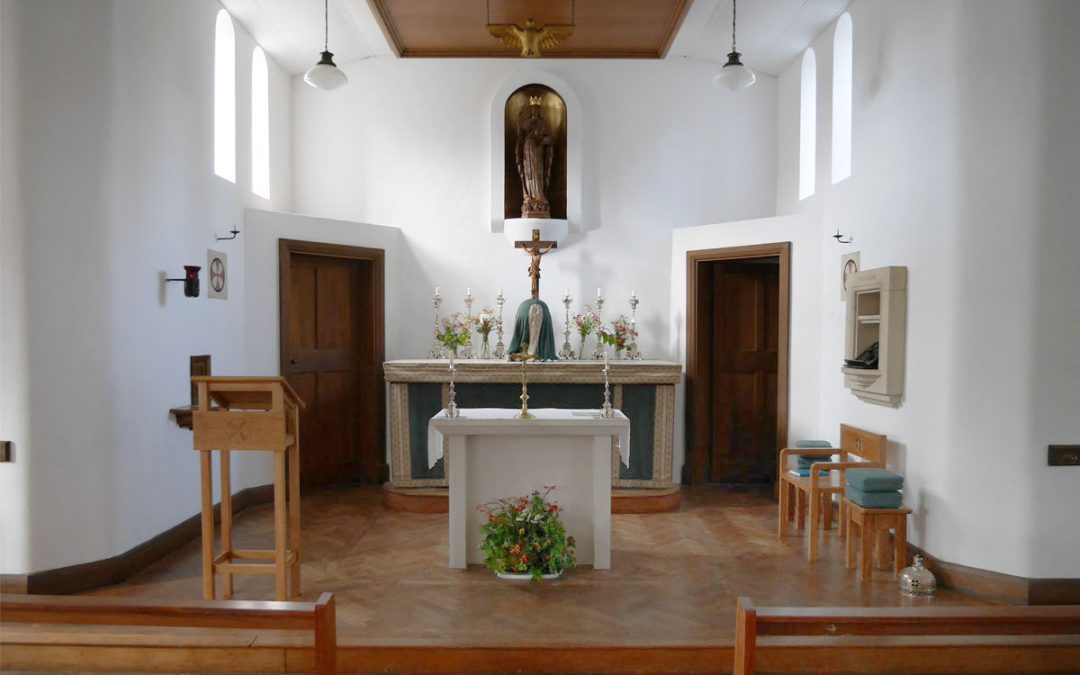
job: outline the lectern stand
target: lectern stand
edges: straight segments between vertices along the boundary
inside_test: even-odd
[[[191,378],[198,391],[198,405],[193,414],[194,447],[201,455],[202,527],[202,554],[204,599],[215,599],[215,573],[224,574],[224,598],[233,595],[233,574],[275,574],[275,595],[277,600],[286,600],[290,590],[293,596],[300,595],[299,436],[299,411],[305,405],[282,377],[223,377],[197,376]],[[275,545],[272,550],[234,550],[232,543],[232,513],[230,475],[230,454],[233,450],[274,452],[274,523]],[[214,557],[214,519],[211,451],[220,451],[221,479],[221,552]]]

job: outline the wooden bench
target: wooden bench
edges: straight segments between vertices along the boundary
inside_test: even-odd
[[[860,636],[991,635],[1080,635],[1080,605],[1060,606],[914,607],[769,607],[755,608],[749,598],[741,597],[737,599],[734,656],[734,675],[749,675],[756,673],[755,662],[757,636],[805,636],[832,637],[850,635]]]
[[[0,623],[74,624],[288,630],[314,630],[315,675],[336,675],[336,617],[333,593],[324,593],[314,602],[278,601],[160,601],[131,598],[113,598],[90,596],[0,595]]]

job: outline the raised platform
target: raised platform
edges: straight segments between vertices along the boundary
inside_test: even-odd
[[[880,606],[986,604],[943,589],[933,601],[907,599],[898,594],[891,575],[879,572],[865,584],[844,569],[842,548],[833,529],[822,538],[822,558],[812,566],[804,563],[802,537],[775,537],[775,505],[769,493],[684,489],[679,511],[643,515],[623,514],[612,517],[612,570],[577,569],[552,583],[504,582],[482,568],[447,569],[447,518],[441,514],[401,512],[383,507],[384,489],[369,486],[310,493],[303,497],[302,559],[304,600],[332,590],[337,602],[339,661],[342,672],[445,673],[565,672],[570,673],[719,673],[732,672],[735,596],[748,595],[761,605],[869,605]],[[0,634],[0,671],[312,672],[311,633],[262,630],[140,629],[128,627],[50,627],[10,624]],[[759,664],[765,673],[927,673],[1077,672],[1080,644],[1044,638],[1008,641],[937,636],[915,640],[771,639],[761,641]],[[92,592],[101,595],[188,599],[200,597],[199,541],[193,543],[119,585]],[[272,534],[272,506],[250,506],[236,519],[234,536],[238,547],[263,546]],[[236,578],[237,599],[272,598],[273,580],[257,577]]]
[[[679,510],[681,499],[681,487],[672,488],[612,489],[612,514],[624,514],[665,513]],[[386,507],[395,510],[414,513],[448,513],[448,488],[441,487],[413,488],[396,487],[391,483],[385,483],[383,487],[383,502]]]

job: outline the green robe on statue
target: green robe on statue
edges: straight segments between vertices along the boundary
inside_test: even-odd
[[[542,310],[542,320],[539,335],[539,342],[536,354],[540,360],[549,361],[558,360],[555,348],[554,334],[550,312],[547,304],[540,300],[529,299],[520,304],[516,314],[513,334],[508,353],[512,355],[526,351],[530,343],[531,337],[529,333],[529,311],[535,305],[539,305]]]

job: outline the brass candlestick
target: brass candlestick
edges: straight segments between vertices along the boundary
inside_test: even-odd
[[[522,374],[522,393],[519,397],[522,403],[520,412],[515,415],[515,419],[533,419],[536,417],[528,412],[528,404],[529,396],[527,392],[527,363],[537,357],[527,354],[521,354]]]

